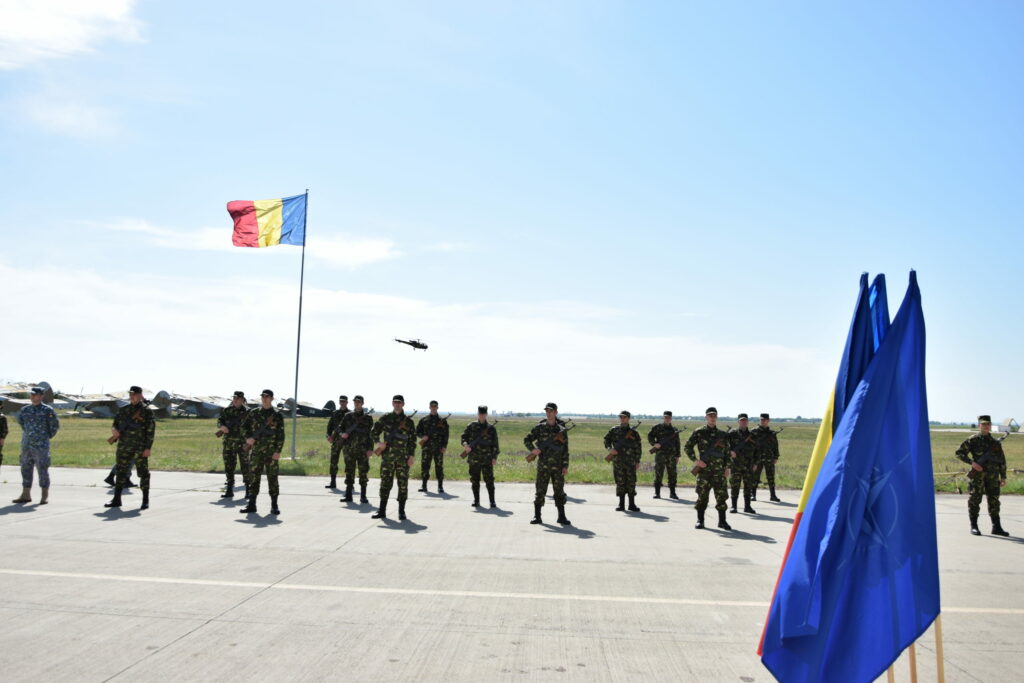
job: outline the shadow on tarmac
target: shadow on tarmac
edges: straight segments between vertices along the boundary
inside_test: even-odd
[[[547,533],[556,533],[564,535],[574,535],[583,540],[587,540],[595,537],[595,533],[591,531],[571,526],[565,526],[557,524],[543,523],[541,525]]]
[[[22,513],[35,511],[38,506],[34,501],[29,503],[16,503],[0,508],[0,515],[4,515],[14,513]]]
[[[236,522],[250,525],[256,528],[264,528],[281,524],[282,522],[278,515],[267,514],[261,515],[258,513],[246,513],[244,517],[235,520]]]
[[[408,519],[400,521],[388,518],[380,520],[381,524],[384,528],[403,531],[407,534],[415,534],[428,528],[427,526],[418,524]]]
[[[482,506],[474,509],[476,513],[495,516],[503,518],[512,516],[514,514],[512,511],[501,509],[500,507],[496,508]]]
[[[141,510],[137,508],[126,510],[122,507],[118,508],[108,508],[93,514],[104,521],[115,521],[125,519],[136,518],[141,516]]]
[[[669,521],[669,517],[661,515],[657,515],[640,511],[642,512],[626,512],[627,516],[635,518],[648,520],[658,522],[665,522]]]
[[[739,530],[734,527],[731,531],[726,531],[709,526],[707,530],[728,538],[740,540],[751,540],[769,544],[775,544],[779,542],[773,537],[757,534],[753,534]]]
[[[435,498],[445,500],[455,499],[459,498],[459,496],[447,492],[441,493],[429,491],[423,492],[426,497],[431,498]]]

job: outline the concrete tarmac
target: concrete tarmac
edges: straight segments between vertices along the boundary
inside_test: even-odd
[[[141,495],[133,488],[120,510],[107,510],[106,471],[54,468],[50,505],[0,503],[0,678],[4,681],[55,680],[96,681],[534,680],[615,681],[772,681],[755,652],[796,505],[797,491],[780,491],[783,503],[755,502],[759,515],[729,514],[733,532],[715,530],[713,509],[708,530],[694,530],[693,489],[680,488],[681,500],[653,500],[650,487],[639,490],[640,513],[616,513],[613,487],[570,484],[567,513],[574,526],[560,527],[550,498],[544,509],[544,526],[531,526],[533,484],[498,484],[498,510],[474,510],[468,482],[446,482],[446,495],[416,492],[420,482],[410,481],[409,521],[399,523],[393,500],[388,521],[372,520],[379,482],[369,482],[371,505],[343,504],[322,478],[281,477],[281,516],[271,516],[264,482],[259,514],[240,515],[244,500],[220,501],[221,474],[153,472],[151,509],[139,511]],[[950,681],[1022,680],[1024,612],[1024,497],[1003,496],[1003,523],[1015,538],[992,537],[985,517],[982,538],[969,536],[965,496],[937,495],[946,679]],[[935,680],[935,641],[931,628],[916,646],[920,681]],[[3,467],[0,500],[7,501],[21,493],[17,467]],[[906,652],[896,666],[897,681],[909,680]]]

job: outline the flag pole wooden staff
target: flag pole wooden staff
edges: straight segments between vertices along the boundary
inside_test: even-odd
[[[945,683],[942,631],[941,612],[936,617],[934,623],[934,627],[936,647],[937,679],[938,683]]]
[[[300,273],[300,286],[298,308],[298,320],[293,398],[294,402],[292,420],[292,432],[291,455],[292,461],[296,460],[297,444],[298,387],[301,340],[302,311],[304,279],[304,261],[306,242],[306,230],[308,214],[308,187],[305,192],[305,210],[303,216],[303,236]]]

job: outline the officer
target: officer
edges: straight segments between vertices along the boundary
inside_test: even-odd
[[[42,402],[46,391],[40,387],[32,387],[30,395],[31,404],[22,408],[14,417],[22,428],[20,464],[22,476],[23,490],[20,497],[11,502],[16,503],[24,503],[31,502],[31,490],[34,470],[38,470],[41,491],[40,506],[48,503],[50,452],[50,442],[59,429],[59,421],[52,407]],[[3,423],[3,436],[7,434],[6,419]]]
[[[251,480],[248,493],[248,504],[241,512],[246,514],[257,512],[257,499],[260,491],[262,475],[266,472],[268,488],[271,500],[271,514],[278,515],[280,511],[278,506],[279,486],[278,480],[280,455],[285,441],[284,418],[273,406],[274,391],[265,388],[261,393],[261,406],[249,411],[242,431],[246,437],[246,446],[250,449],[251,465]]]
[[[696,509],[699,520],[694,528],[701,529],[705,528],[705,513],[709,500],[710,492],[714,491],[719,519],[718,527],[728,531],[731,527],[726,519],[728,493],[727,481],[731,475],[729,457],[735,457],[735,453],[730,450],[730,439],[727,433],[717,428],[717,410],[713,406],[706,409],[706,425],[694,431],[685,444],[684,451],[690,459],[696,463],[693,472],[697,477],[696,491],[697,495]],[[695,446],[699,453],[699,460],[695,454]]]
[[[393,483],[397,479],[398,490],[399,520],[406,520],[405,508],[408,492],[408,474],[413,462],[416,444],[415,435],[415,425],[410,417],[404,413],[404,397],[400,394],[394,396],[392,401],[393,411],[379,419],[373,427],[372,436],[378,441],[375,453],[382,456],[380,494],[380,502],[378,510],[371,518],[386,519],[387,502]]]
[[[653,426],[648,435],[648,440],[655,452],[655,463],[654,498],[659,499],[662,486],[663,476],[667,472],[669,491],[669,498],[678,499],[676,492],[677,476],[677,464],[681,454],[680,431],[672,425],[673,411],[663,411],[663,422]]]
[[[535,487],[535,516],[530,524],[542,524],[541,511],[544,504],[549,480],[552,486],[553,495],[558,512],[558,523],[567,526],[572,524],[565,515],[566,495],[564,489],[564,483],[569,463],[569,447],[566,423],[558,418],[558,409],[556,403],[550,402],[545,405],[545,419],[535,426],[524,439],[524,444],[529,452],[526,458],[528,462],[538,459]]]
[[[756,514],[750,503],[754,484],[753,478],[757,448],[757,442],[754,435],[749,428],[749,419],[747,413],[739,413],[738,418],[738,430],[730,433],[731,441],[731,450],[737,454],[732,465],[730,481],[731,489],[731,513],[737,513],[738,498],[741,486],[743,491],[745,513]]]
[[[496,425],[488,422],[488,407],[483,405],[478,407],[478,421],[468,424],[461,437],[463,451],[460,457],[468,458],[469,470],[474,501],[472,507],[480,507],[480,480],[482,474],[489,497],[490,508],[497,508],[495,498],[494,473],[493,469],[500,450]]]
[[[149,459],[155,435],[155,418],[143,400],[142,389],[138,386],[131,386],[129,390],[129,403],[118,410],[114,418],[111,437],[108,441],[117,443],[116,458],[116,479],[114,497],[104,506],[112,508],[122,506],[121,494],[128,480],[132,466],[136,467],[143,496],[141,509],[149,509],[149,486],[150,482]]]
[[[613,474],[616,485],[616,494],[619,500],[617,511],[625,511],[625,496],[629,497],[628,511],[637,512],[641,511],[635,503],[636,489],[636,477],[642,455],[642,441],[638,432],[630,425],[631,415],[629,411],[624,410],[619,413],[620,424],[609,430],[604,438],[604,446],[608,451],[605,460],[613,464]]]
[[[979,433],[965,440],[956,451],[956,457],[970,466],[968,493],[968,509],[972,535],[982,535],[977,525],[982,495],[986,496],[988,510],[992,523],[992,535],[1009,536],[1000,524],[1000,488],[1006,485],[1007,471],[1006,458],[1002,447],[1002,443],[991,435],[992,427],[990,415],[979,415],[978,420]]]
[[[218,425],[216,436],[223,439],[222,452],[226,478],[225,491],[220,498],[229,499],[234,498],[234,490],[236,465],[240,465],[247,498],[251,475],[249,454],[244,447],[245,441],[243,434],[243,426],[248,410],[246,406],[244,392],[240,391],[235,391],[230,405],[222,409],[217,421]]]
[[[360,504],[368,504],[366,493],[369,469],[369,458],[372,453],[373,443],[372,430],[374,421],[372,416],[364,410],[364,399],[360,394],[353,397],[355,409],[345,415],[342,421],[341,432],[338,437],[344,451],[345,476],[346,492],[341,501],[347,503],[353,502],[353,487],[357,469],[360,483]]]
[[[754,458],[755,466],[752,481],[752,492],[751,499],[756,501],[756,491],[760,483],[761,470],[764,470],[769,488],[771,502],[781,502],[775,491],[775,473],[776,463],[779,457],[779,449],[777,433],[770,428],[770,415],[766,413],[760,413],[759,428],[752,430],[757,446]]]
[[[348,397],[344,395],[339,395],[339,408],[332,412],[327,424],[326,433],[327,442],[331,445],[330,456],[330,482],[324,487],[330,489],[336,489],[336,480],[343,442],[340,438],[341,426],[344,418],[350,411],[348,407]]]
[[[447,418],[441,418],[438,414],[438,403],[435,399],[429,403],[429,414],[420,420],[417,426],[416,432],[421,448],[421,469],[422,485],[419,491],[426,492],[430,473],[431,463],[434,463],[436,477],[438,484],[438,493],[443,493],[444,472],[443,461],[446,452],[449,439],[449,426]]]

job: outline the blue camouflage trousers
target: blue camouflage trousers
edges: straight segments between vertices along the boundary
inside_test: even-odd
[[[41,488],[49,488],[50,480],[48,470],[51,462],[49,450],[39,448],[23,447],[20,456],[20,462],[23,488],[32,488],[34,470],[38,470],[39,476],[39,483]]]

